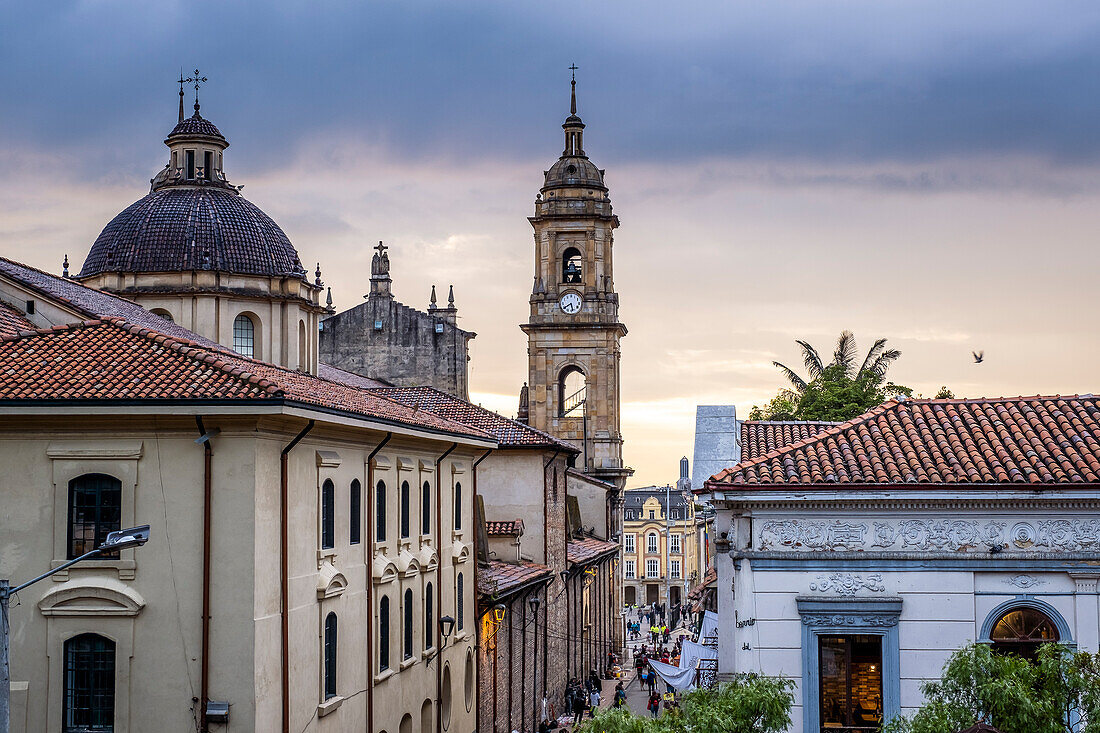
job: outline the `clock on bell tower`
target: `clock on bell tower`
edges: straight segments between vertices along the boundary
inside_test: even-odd
[[[604,173],[591,162],[583,150],[584,123],[576,113],[575,76],[571,84],[571,110],[563,125],[566,146],[560,158],[544,174],[544,183],[536,199],[534,216],[528,218],[534,230],[534,284],[530,299],[530,318],[521,328],[528,335],[529,385],[527,392],[527,421],[532,426],[575,445],[582,450],[583,470],[622,489],[633,470],[623,465],[620,425],[620,340],[628,332],[618,315],[619,301],[613,278],[613,230],[619,226],[604,179]]]

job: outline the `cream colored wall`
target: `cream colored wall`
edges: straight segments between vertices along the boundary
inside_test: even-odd
[[[545,543],[546,539],[543,464],[547,457],[541,451],[523,450],[497,450],[479,465],[479,493],[483,496],[487,521],[510,521],[518,518],[524,520],[524,533],[520,540],[520,552],[523,559],[542,564],[546,563]],[[501,548],[498,559],[512,562],[516,560],[514,548]]]
[[[0,423],[0,493],[6,500],[0,527],[0,574],[17,584],[45,570],[63,550],[68,479],[91,471],[111,474],[123,480],[123,525],[149,523],[153,537],[145,547],[124,552],[118,561],[88,562],[22,592],[12,610],[12,677],[21,718],[13,721],[13,731],[59,730],[62,705],[61,652],[66,638],[90,630],[116,640],[116,731],[181,730],[194,727],[191,698],[198,695],[200,675],[203,453],[191,418],[69,418],[63,421],[6,416]],[[366,725],[366,690],[378,653],[365,654],[368,617],[376,620],[377,603],[369,601],[368,590],[414,589],[415,663],[375,683],[375,731],[398,731],[401,716],[409,712],[419,724],[423,700],[435,700],[437,664],[449,669],[453,691],[449,731],[474,731],[474,701],[465,701],[466,658],[474,646],[473,509],[470,448],[458,450],[442,463],[443,541],[414,534],[408,549],[439,551],[442,571],[418,569],[383,583],[370,583],[366,575],[367,552],[384,557],[397,549],[396,534],[374,549],[367,524],[366,457],[383,433],[319,427],[290,453],[290,602],[292,722],[293,730],[363,730]],[[222,430],[213,440],[210,699],[231,702],[231,730],[278,730],[281,725],[281,679],[279,533],[279,453],[304,423],[207,416],[205,426]],[[422,652],[423,587],[429,582],[442,588],[442,615],[455,615],[456,573],[464,573],[464,625],[430,667]],[[434,461],[451,443],[432,440],[394,440],[380,455],[378,476],[390,481],[407,475],[434,480]],[[322,700],[322,620],[330,610],[339,614],[337,702]],[[320,551],[320,485],[328,477],[335,483],[336,530],[334,550]],[[349,489],[353,477],[363,483],[361,544],[349,544]],[[400,612],[394,604],[391,663],[400,663]],[[453,529],[453,489],[463,483],[462,529]],[[45,612],[36,604],[46,595]]]

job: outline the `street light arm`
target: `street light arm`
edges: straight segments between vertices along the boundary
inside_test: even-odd
[[[8,590],[8,595],[12,595],[29,586],[53,575],[81,561],[101,553],[102,548],[96,548],[74,559],[68,561],[20,585]]]

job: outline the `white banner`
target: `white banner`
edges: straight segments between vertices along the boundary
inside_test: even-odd
[[[681,692],[694,689],[695,668],[680,668],[654,660],[650,660],[649,665],[656,674],[676,691]]]
[[[711,611],[705,611],[699,636],[700,641],[710,637],[716,637],[718,632],[719,618],[717,614]]]

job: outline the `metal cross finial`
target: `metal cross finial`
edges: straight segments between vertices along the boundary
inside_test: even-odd
[[[377,250],[380,256],[384,254],[385,250],[388,249],[388,246],[384,245],[382,241],[379,241],[378,245],[372,249]]]
[[[575,81],[575,72],[579,67],[575,65],[575,63],[568,67],[571,70],[572,74],[572,81],[576,82]]]
[[[194,75],[184,80],[185,83],[193,83],[195,91],[195,103],[194,107],[197,114],[198,113],[199,107],[199,101],[198,97],[200,85],[208,81],[205,76],[201,76],[199,70],[195,69],[193,73]]]

